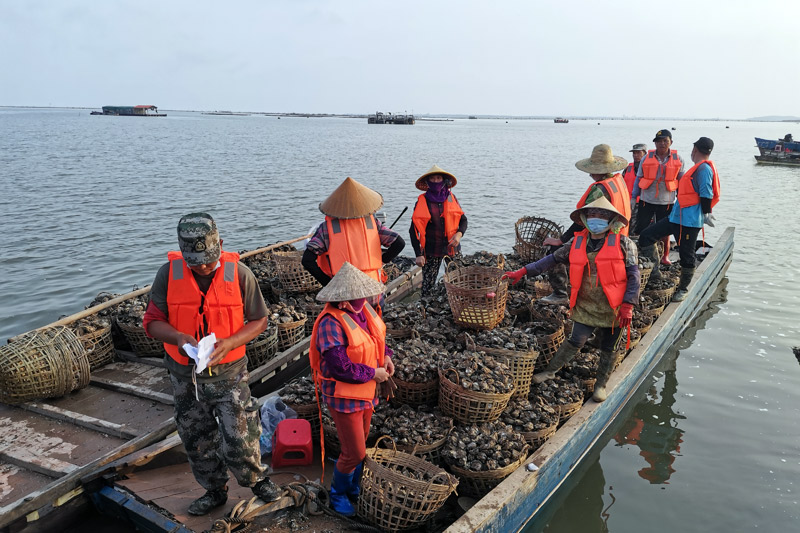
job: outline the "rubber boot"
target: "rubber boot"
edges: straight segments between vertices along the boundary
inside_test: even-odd
[[[599,403],[605,401],[607,397],[606,385],[611,374],[613,372],[617,356],[615,352],[605,350],[601,351],[599,362],[596,381],[594,391],[592,398],[595,402]]]
[[[559,349],[550,361],[546,369],[539,373],[533,375],[533,381],[538,384],[552,379],[555,377],[555,373],[575,357],[580,350],[581,349],[573,345],[569,341],[565,341],[561,345]]]
[[[335,511],[344,516],[354,516],[355,510],[350,501],[347,494],[353,482],[354,473],[345,474],[340,472],[335,466],[333,472],[333,479],[330,491],[330,505]]]
[[[680,302],[684,300],[688,292],[688,287],[692,279],[695,272],[695,268],[690,268],[682,267],[681,270],[680,280],[677,288],[672,297],[672,301],[676,302]]]
[[[206,514],[213,509],[226,503],[228,490],[227,485],[221,488],[209,491],[208,491],[202,496],[192,502],[188,509],[188,514],[195,516],[201,516]]]
[[[550,295],[543,297],[539,301],[547,304],[562,305],[569,305],[569,298],[567,290],[568,276],[566,265],[559,264],[548,272],[548,278],[553,291]]]
[[[660,258],[657,256],[655,246],[651,245],[640,249],[640,256],[645,259],[652,263],[652,271],[650,275],[650,280],[661,280],[662,276],[659,267]]]
[[[664,251],[660,261],[662,265],[668,265],[668,266],[672,264],[669,259],[670,245],[670,236],[666,236],[662,241],[664,245]]]
[[[351,484],[347,492],[348,498],[354,503],[356,502],[360,494],[361,490],[361,479],[363,472],[363,461],[358,464],[353,473],[353,479]]]

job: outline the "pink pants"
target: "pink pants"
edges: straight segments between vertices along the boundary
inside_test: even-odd
[[[367,409],[351,413],[343,413],[332,409],[328,409],[336,425],[337,432],[341,447],[341,451],[336,468],[340,473],[347,474],[353,472],[357,465],[363,461],[366,455],[366,440],[369,432],[373,409]]]

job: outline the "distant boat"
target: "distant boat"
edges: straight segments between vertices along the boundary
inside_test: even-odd
[[[775,140],[755,138],[758,147],[760,151],[760,155],[754,156],[758,164],[765,164],[791,166],[800,166],[800,142],[794,141],[791,134],[786,134],[784,138]]]
[[[565,118],[557,117],[558,118],[554,118],[554,123],[568,123],[569,121],[569,120]]]
[[[472,115],[467,118],[469,119],[477,119],[477,116],[472,116]]]
[[[102,106],[102,113],[94,112],[90,114],[97,114],[117,116],[135,116],[158,117],[163,117],[168,115],[162,113],[158,113],[157,107],[153,105],[138,105],[134,106]]]

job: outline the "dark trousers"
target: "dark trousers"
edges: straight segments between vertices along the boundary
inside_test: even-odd
[[[613,328],[609,327],[596,327],[574,322],[571,335],[568,341],[574,346],[581,349],[586,343],[592,333],[596,332],[601,342],[601,350],[611,352],[616,351],[623,329],[618,327]]]
[[[640,249],[651,246],[657,241],[662,238],[669,235],[673,235],[678,245],[680,257],[680,266],[686,268],[695,268],[696,260],[695,250],[697,237],[701,228],[686,227],[670,222],[668,218],[664,218],[649,226],[640,234],[639,243]]]
[[[636,225],[633,231],[634,234],[641,235],[644,230],[650,225],[654,216],[656,222],[667,218],[668,215],[672,206],[668,205],[652,204],[644,202],[639,202],[638,207]]]

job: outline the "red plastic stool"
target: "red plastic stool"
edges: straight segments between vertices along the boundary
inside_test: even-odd
[[[313,448],[311,428],[309,421],[304,419],[285,419],[278,423],[273,438],[272,468],[296,465],[310,465],[313,458]]]

